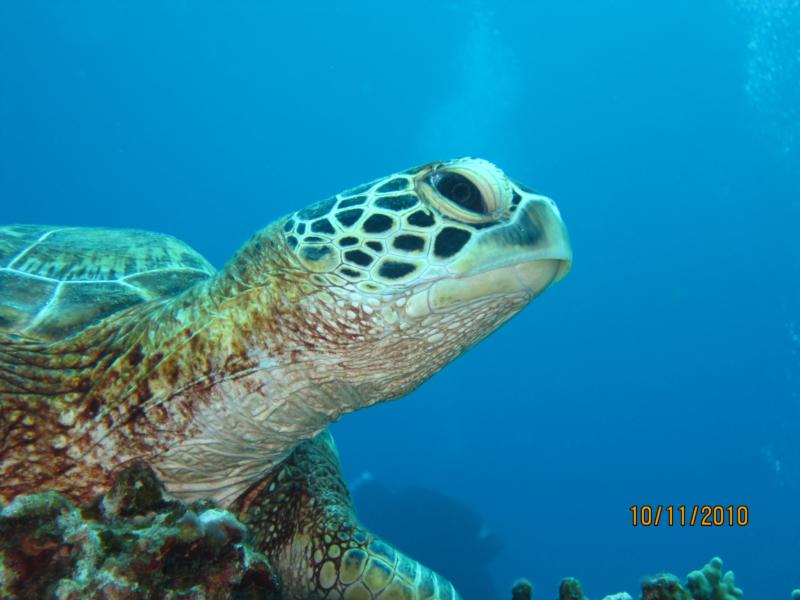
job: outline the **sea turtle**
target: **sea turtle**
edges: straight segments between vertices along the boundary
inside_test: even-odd
[[[220,272],[184,243],[165,235],[140,231],[18,225],[0,228],[0,501],[43,490],[55,490],[81,503],[108,489],[115,473],[133,460],[144,460],[158,473],[171,493],[187,500],[210,497],[248,521],[280,575],[285,598],[457,598],[448,583],[365,531],[356,521],[327,425],[347,412],[405,395],[506,321],[570,269],[571,251],[566,231],[554,202],[513,181],[489,161],[467,158],[424,165],[354,188],[285,217],[255,234]]]

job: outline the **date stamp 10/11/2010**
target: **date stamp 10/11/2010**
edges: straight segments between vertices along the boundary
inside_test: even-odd
[[[705,527],[743,527],[749,525],[749,508],[745,505],[653,505],[643,504],[630,506],[631,518],[631,524],[635,527],[656,527],[660,526],[677,527],[692,527],[696,526]]]

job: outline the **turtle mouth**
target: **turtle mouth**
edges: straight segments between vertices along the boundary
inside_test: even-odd
[[[557,258],[539,258],[508,264],[466,276],[440,279],[427,288],[414,295],[409,301],[406,309],[410,316],[421,316],[449,309],[451,307],[494,296],[509,296],[518,295],[529,301],[535,298],[551,285],[562,279],[571,268],[571,258]]]
[[[529,302],[554,283],[564,278],[571,268],[572,252],[566,228],[553,202],[545,197],[531,195],[520,206],[515,218],[506,225],[495,229],[480,239],[470,252],[450,266],[451,276],[441,278],[412,296],[407,305],[407,312],[413,317],[447,310],[454,306],[496,296],[518,296]]]

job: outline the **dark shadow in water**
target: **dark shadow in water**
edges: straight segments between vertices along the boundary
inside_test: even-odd
[[[499,600],[489,570],[490,562],[498,555],[503,545],[497,536],[488,530],[480,517],[473,511],[456,500],[434,491],[418,487],[411,487],[395,490],[386,485],[367,478],[359,480],[353,487],[353,496],[360,520],[369,529],[397,548],[450,580],[464,599]]]

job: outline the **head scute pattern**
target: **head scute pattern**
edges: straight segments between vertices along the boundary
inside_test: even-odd
[[[516,188],[493,164],[477,159],[461,159],[412,169],[349,190],[299,211],[286,220],[284,228],[287,243],[311,271],[328,273],[364,291],[375,291],[400,286],[409,286],[420,280],[448,276],[450,263],[481,233],[510,219],[522,199],[521,193],[533,193],[525,188]]]

